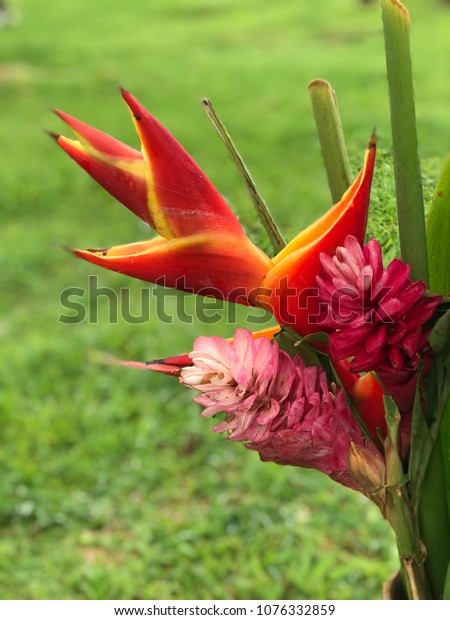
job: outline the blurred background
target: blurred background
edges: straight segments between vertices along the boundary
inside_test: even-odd
[[[381,19],[378,4],[352,0],[197,0],[95,0],[48,1],[10,0],[11,17],[0,30],[0,200],[1,218],[0,417],[2,432],[0,455],[0,598],[178,599],[379,598],[382,583],[397,568],[393,538],[374,507],[356,493],[340,487],[317,472],[259,463],[257,455],[210,432],[211,420],[200,420],[190,392],[180,388],[175,380],[136,370],[98,364],[99,353],[144,360],[189,350],[197,334],[229,335],[236,329],[223,323],[160,324],[153,303],[149,320],[136,325],[110,316],[107,297],[92,309],[92,299],[82,299],[89,319],[77,324],[61,323],[60,293],[69,287],[87,288],[89,275],[98,275],[98,286],[130,290],[132,306],[137,314],[144,285],[72,258],[60,246],[100,247],[145,239],[147,232],[140,222],[82,172],[41,130],[66,131],[50,109],[59,108],[138,148],[137,135],[117,88],[126,86],[177,136],[231,204],[254,241],[268,248],[243,184],[201,108],[200,98],[211,97],[288,239],[331,206],[306,86],[314,78],[328,79],[336,90],[354,172],[361,164],[365,145],[374,125],[379,136],[380,158],[375,183],[372,222],[380,222],[379,234],[392,239],[385,214],[391,202],[390,134]],[[450,145],[448,68],[450,11],[444,2],[409,0],[419,133],[428,203],[439,166]],[[192,309],[194,300],[180,296],[168,299],[166,311],[175,313],[178,299]],[[238,324],[245,325],[245,310],[238,310]]]

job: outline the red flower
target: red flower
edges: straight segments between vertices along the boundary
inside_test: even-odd
[[[378,443],[378,432],[385,438],[386,432],[385,414],[382,388],[372,374],[359,375],[358,373],[350,372],[348,360],[339,361],[333,360],[333,365],[336,372],[337,379],[344,389],[358,415],[373,441]],[[113,360],[124,366],[149,370],[175,377],[180,377],[182,370],[193,365],[191,355],[186,353],[153,360],[148,362]],[[274,341],[281,328],[277,326],[251,333],[255,340],[262,338]],[[234,338],[229,338],[228,342],[232,343]]]
[[[228,439],[243,442],[247,448],[258,452],[262,461],[272,461],[279,464],[318,469],[340,483],[353,489],[362,490],[348,470],[350,446],[364,446],[382,465],[382,456],[367,444],[359,427],[348,407],[342,390],[328,385],[325,372],[318,366],[306,367],[300,357],[291,358],[266,338],[254,339],[250,331],[238,329],[232,342],[218,337],[201,337],[196,340],[191,355],[192,365],[181,370],[181,383],[202,393],[194,400],[205,408],[201,415],[207,417],[223,412],[227,418],[212,429],[217,432],[229,432]]]
[[[142,145],[142,154],[99,131],[61,112],[56,112],[77,134],[79,141],[70,140],[60,135],[57,140],[59,145],[96,180],[115,197],[158,232],[159,236],[151,240],[103,249],[75,250],[75,254],[95,264],[144,280],[190,292],[206,294],[232,301],[247,303],[264,276],[271,267],[271,260],[249,240],[238,220],[225,201],[197,165],[170,133],[126,91],[121,92],[132,113]]]
[[[424,326],[434,313],[441,300],[441,296],[435,295],[425,296],[426,288],[422,281],[413,282],[409,276],[410,268],[399,259],[394,259],[384,271],[382,263],[381,249],[377,241],[371,240],[364,248],[353,236],[348,236],[343,246],[338,248],[334,257],[325,254],[321,254],[322,272],[317,278],[321,300],[324,305],[319,324],[338,330],[330,334],[331,350],[334,359],[352,358],[350,368],[354,371],[376,371],[390,393],[395,394],[395,385],[403,386],[397,395],[401,400],[400,409],[408,409],[414,394],[414,376],[417,372],[420,360],[430,350],[426,339],[428,332]]]
[[[154,239],[122,246],[74,251],[76,255],[92,263],[144,280],[183,290],[246,304],[260,305],[273,311],[279,322],[295,328],[299,333],[306,334],[317,330],[309,315],[317,313],[318,298],[304,299],[315,285],[315,277],[320,265],[319,252],[333,252],[349,232],[362,241],[364,237],[375,154],[375,139],[371,140],[366,156],[364,167],[340,202],[314,224],[301,233],[272,260],[249,240],[238,220],[225,201],[190,156],[168,131],[127,91],[121,92],[132,113],[142,146],[142,153],[62,112],[56,112],[75,131],[78,141],[58,135],[57,142],[73,159],[110,193],[134,213],[156,230],[159,236]]]

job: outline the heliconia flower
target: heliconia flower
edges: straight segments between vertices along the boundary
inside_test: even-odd
[[[212,429],[217,432],[227,432],[229,440],[243,442],[247,448],[258,452],[261,460],[302,467],[318,469],[340,483],[353,489],[362,490],[349,473],[348,460],[351,445],[365,446],[366,442],[358,425],[347,405],[344,394],[340,389],[328,385],[325,372],[318,366],[306,367],[299,357],[290,358],[286,352],[279,350],[277,343],[264,338],[254,339],[250,331],[237,329],[232,342],[218,337],[201,337],[196,339],[193,352],[189,355],[194,365],[182,369],[180,379],[181,383],[202,393],[193,399],[204,408],[201,416],[208,417],[222,411],[227,417]],[[381,455],[372,447],[371,451],[382,461]]]
[[[249,302],[249,298],[272,265],[269,258],[249,240],[238,220],[222,197],[193,160],[167,130],[127,91],[121,92],[132,113],[142,146],[142,154],[122,143],[58,110],[58,114],[72,129],[80,140],[70,140],[62,136],[57,137],[58,144],[97,181],[115,197],[158,232],[159,236],[152,240],[108,248],[84,250],[75,250],[75,254],[95,264],[144,280],[190,292],[206,294],[232,301]]]
[[[352,371],[376,371],[381,378],[387,376],[392,384],[406,384],[418,368],[419,362],[429,349],[426,339],[427,333],[423,325],[432,317],[441,300],[440,296],[435,295],[425,296],[426,288],[422,281],[413,282],[409,276],[411,268],[396,258],[383,270],[380,244],[373,239],[363,248],[357,239],[349,235],[333,257],[326,254],[321,254],[322,272],[317,278],[320,298],[323,304],[323,312],[318,324],[337,330],[330,335],[331,351],[334,359],[353,358],[350,364]],[[410,404],[411,393],[402,405]],[[411,384],[414,390],[414,380]]]
[[[302,308],[303,297],[314,284],[321,252],[333,252],[349,232],[362,240],[365,231],[375,153],[375,138],[370,141],[363,169],[340,202],[314,224],[301,233],[272,260],[249,240],[235,215],[199,167],[172,135],[126,90],[121,92],[132,114],[142,147],[140,152],[62,112],[56,112],[72,129],[78,139],[73,140],[57,135],[57,142],[75,161],[109,192],[140,218],[156,230],[159,236],[151,240],[114,247],[73,251],[76,255],[95,264],[144,280],[183,290],[246,304],[260,305],[273,311],[280,322],[289,325],[304,334],[316,331],[309,319],[309,312],[315,313],[317,300]]]

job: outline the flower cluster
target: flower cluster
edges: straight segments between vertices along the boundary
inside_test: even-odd
[[[376,371],[389,385],[404,384],[417,372],[420,360],[430,352],[427,340],[428,330],[423,327],[433,315],[441,300],[439,295],[425,296],[426,286],[422,281],[413,282],[410,277],[410,267],[398,259],[394,259],[384,270],[380,244],[374,239],[362,248],[357,239],[349,235],[342,246],[337,248],[335,255],[321,254],[322,273],[317,276],[320,297],[325,309],[320,321],[322,325],[335,330],[330,334],[331,352],[335,359],[353,358],[350,365],[353,372]],[[411,404],[409,396],[404,403]]]
[[[201,337],[196,339],[191,357],[193,366],[182,368],[180,382],[202,393],[193,399],[204,407],[202,417],[210,417],[221,411],[227,417],[212,429],[217,432],[229,432],[228,439],[244,442],[246,447],[259,453],[261,460],[302,467],[318,469],[348,487],[361,490],[349,471],[348,460],[351,443],[363,447],[365,442],[360,429],[346,402],[343,391],[328,384],[325,372],[318,366],[306,367],[298,356],[291,357],[266,338],[254,339],[250,331],[237,329],[232,342],[218,337]]]
[[[437,296],[425,297],[425,284],[411,281],[409,267],[397,259],[383,270],[380,246],[374,239],[363,248],[376,148],[375,136],[370,139],[363,167],[341,200],[316,222],[303,231],[273,257],[269,257],[251,242],[236,216],[196,163],[177,141],[128,91],[121,91],[133,117],[142,147],[142,153],[62,112],[57,113],[77,135],[75,140],[56,135],[57,144],[103,187],[157,232],[157,236],[131,245],[73,251],[78,256],[97,265],[147,281],[238,303],[257,305],[272,311],[280,326],[285,326],[303,336],[319,331],[329,332],[331,345],[321,343],[321,352],[330,356],[335,377],[342,389],[329,382],[317,356],[305,363],[299,355],[286,353],[273,338],[280,327],[258,334],[239,329],[232,340],[198,337],[192,353],[144,364],[128,363],[180,377],[181,383],[200,392],[195,399],[203,408],[203,417],[223,413],[226,417],[213,430],[228,433],[228,438],[258,452],[262,460],[318,469],[347,486],[371,494],[373,489],[382,488],[384,461],[367,436],[381,449],[386,430],[382,387],[369,371],[376,371],[387,391],[393,395],[402,413],[410,410],[420,359],[427,356],[426,326],[441,299]],[[319,296],[310,295],[319,285]]]

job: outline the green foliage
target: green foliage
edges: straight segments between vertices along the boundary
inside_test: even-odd
[[[400,257],[400,250],[395,193],[394,174],[392,155],[384,149],[378,149],[371,195],[371,202],[366,239],[376,238],[380,242],[383,252],[383,262],[386,267],[395,257]],[[425,159],[422,166],[422,177],[426,214],[430,210],[436,186],[436,179],[440,164],[439,159],[434,157]]]
[[[69,287],[87,287],[88,274],[98,274],[100,287],[129,287],[134,308],[145,285],[82,263],[60,250],[59,243],[87,247],[132,242],[148,234],[136,219],[98,187],[42,134],[41,127],[60,130],[61,125],[47,110],[57,106],[130,144],[138,145],[134,129],[116,88],[119,82],[134,92],[180,139],[235,208],[253,239],[263,238],[246,190],[200,107],[200,98],[211,97],[288,239],[329,207],[328,190],[306,86],[313,77],[328,79],[335,87],[354,172],[360,165],[372,127],[377,125],[381,150],[389,149],[388,111],[379,8],[328,0],[318,22],[317,4],[219,0],[166,0],[43,2],[21,0],[22,24],[0,32],[0,198],[2,226],[0,406],[2,429],[0,496],[0,598],[255,598],[274,597],[372,598],[380,596],[380,585],[396,567],[394,541],[374,506],[316,473],[260,464],[255,455],[208,432],[209,421],[199,420],[189,392],[181,390],[172,380],[129,369],[97,365],[98,350],[128,359],[147,359],[189,349],[197,333],[229,335],[235,326],[160,324],[153,302],[150,320],[142,324],[110,323],[106,298],[99,301],[98,324],[60,324],[60,292]],[[450,143],[445,76],[439,62],[429,64],[429,57],[440,58],[450,23],[450,11],[410,0],[414,21],[420,142],[425,155],[443,156]],[[195,301],[178,294],[166,302],[168,314],[183,302],[191,309]],[[244,324],[246,309],[236,309],[239,325]]]
[[[427,237],[430,265],[430,285],[434,292],[447,296],[450,289],[450,261],[449,250],[450,218],[449,203],[450,181],[450,159],[447,159],[444,165],[437,185],[432,209],[427,222]],[[444,469],[448,511],[450,515],[450,403],[447,396],[447,403],[441,424],[440,437],[442,452],[442,464]]]
[[[308,85],[323,158],[333,204],[338,202],[351,184],[352,180],[350,166],[337,103],[336,95],[330,84],[323,80],[315,80]]]
[[[450,246],[449,242],[450,236],[450,156],[445,162],[443,167],[437,184],[432,207],[427,223],[427,240],[429,257],[430,275],[430,287],[433,292],[444,296],[448,296],[450,292]]]
[[[423,280],[428,286],[428,271],[422,179],[419,156],[410,45],[410,20],[409,13],[399,0],[381,0],[386,57],[387,74],[389,87],[395,180],[401,255],[402,260],[411,265],[411,272],[413,280]]]

